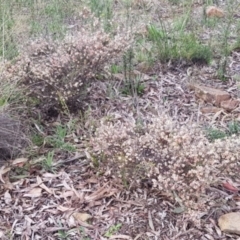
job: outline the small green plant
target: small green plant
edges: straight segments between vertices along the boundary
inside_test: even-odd
[[[133,66],[134,54],[132,49],[131,49],[127,51],[127,52],[123,57],[123,63],[124,79],[123,86],[121,92],[126,95],[131,95],[133,96],[142,95],[144,91],[145,87],[141,82],[139,78],[135,76],[134,75],[133,70]]]
[[[112,64],[110,67],[110,70],[111,74],[116,74],[121,72],[121,66],[120,66],[116,64]]]
[[[134,93],[139,96],[140,96],[144,93],[145,87],[145,85],[141,83],[138,79],[133,79],[134,83],[128,83],[128,82],[124,84],[122,91],[122,94],[127,95],[133,95]]]
[[[54,151],[50,152],[48,152],[46,157],[45,158],[42,163],[43,168],[47,171],[54,172],[55,168],[54,169],[54,164],[53,160],[54,156]]]
[[[218,129],[212,128],[208,128],[207,130],[207,134],[206,134],[208,139],[212,142],[213,141],[217,139],[221,139],[226,137],[227,135],[225,132]]]
[[[226,130],[225,131],[214,128],[208,128],[207,131],[207,136],[210,141],[213,141],[217,139],[223,139],[221,138],[229,137],[235,134],[235,135],[239,135],[240,133],[240,124],[238,122],[234,121],[229,123]]]
[[[221,57],[221,59],[219,61],[218,66],[217,75],[220,80],[225,81],[227,80],[226,74],[227,70],[227,58],[225,57]]]
[[[72,144],[64,142],[67,135],[67,127],[61,126],[62,125],[58,126],[57,127],[55,133],[53,136],[50,136],[45,139],[47,143],[51,145],[54,148],[56,148],[64,150],[71,152],[75,151],[75,147]]]
[[[69,238],[68,239],[69,234],[65,231],[63,230],[59,230],[57,234],[57,237],[58,235],[59,239],[63,239],[68,240]]]
[[[122,225],[121,223],[114,225],[110,227],[106,233],[103,235],[106,237],[111,237],[111,236],[119,231]]]
[[[234,121],[228,124],[228,131],[229,135],[233,135],[234,134],[238,135],[240,132],[240,124],[238,122]]]
[[[207,46],[200,44],[196,38],[193,34],[188,34],[190,35],[182,36],[182,43],[179,44],[181,50],[179,53],[179,57],[195,63],[200,63],[209,64],[211,60],[212,56],[212,54],[211,49]]]
[[[173,47],[172,44],[171,38],[164,27],[159,28],[155,25],[154,24],[150,24],[147,28],[148,32],[148,37],[151,42],[152,40],[153,45],[153,49],[154,47],[157,51],[157,56],[159,59],[160,60],[165,62],[171,59],[171,57],[173,54],[175,55],[174,51],[176,51],[176,48]]]
[[[34,145],[38,146],[42,146],[44,142],[44,138],[41,134],[37,134],[37,133],[32,136],[32,141]]]
[[[90,239],[87,235],[84,228],[82,227],[79,228],[79,229],[81,236],[81,240],[90,240]]]

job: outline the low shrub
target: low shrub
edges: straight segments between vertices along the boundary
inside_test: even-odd
[[[95,161],[98,160],[98,164],[104,174],[122,178],[125,183],[130,183],[135,182],[139,184],[147,179],[151,181],[153,186],[164,192],[172,193],[173,192],[177,193],[188,206],[192,206],[206,187],[208,185],[216,181],[219,175],[230,177],[238,176],[239,168],[238,160],[240,143],[239,139],[234,137],[223,140],[219,139],[213,142],[209,142],[202,131],[197,126],[182,126],[165,115],[157,119],[153,119],[151,123],[144,126],[139,129],[135,123],[128,123],[104,124],[97,129],[96,135],[92,140],[93,143],[90,151]]]
[[[19,78],[21,84],[25,86],[26,95],[30,98],[32,103],[47,109],[54,108],[73,111],[77,110],[81,104],[82,97],[84,94],[84,90],[92,81],[97,79],[97,76],[103,72],[105,66],[126,49],[128,44],[128,40],[119,35],[112,37],[100,30],[97,32],[91,33],[85,29],[73,36],[67,36],[64,40],[60,41],[47,40],[41,39],[33,41],[28,45],[27,50],[20,55],[14,64],[10,65],[5,76],[8,78]]]
[[[0,113],[0,165],[3,160],[5,160],[10,159],[17,156],[17,155],[21,153],[23,148],[26,147],[26,146],[28,142],[26,137],[23,131],[23,129],[19,120],[14,119],[8,115],[6,114]]]

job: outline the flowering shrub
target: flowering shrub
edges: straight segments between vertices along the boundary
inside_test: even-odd
[[[50,106],[61,107],[66,106],[70,109],[75,109],[75,105],[81,101],[81,97],[86,86],[94,80],[98,74],[101,74],[104,68],[112,59],[116,57],[127,48],[128,40],[118,35],[112,38],[100,30],[93,34],[85,30],[83,30],[73,36],[68,36],[61,42],[48,41],[43,39],[31,42],[24,53],[20,55],[16,64],[10,67],[7,72],[13,77],[19,77],[26,88],[28,96],[30,96],[38,99],[40,105],[49,107]]]
[[[181,199],[189,203],[201,193],[205,186],[215,181],[218,175],[232,177],[239,172],[239,166],[238,161],[240,142],[238,138],[233,137],[225,140],[226,141],[217,140],[213,143],[210,143],[197,126],[182,126],[165,115],[160,118],[151,120],[153,122],[143,127],[139,132],[134,123],[120,124],[105,124],[98,128],[96,135],[93,139],[92,154],[105,164],[100,164],[104,169],[106,174],[123,178],[123,177],[129,182],[134,181],[140,183],[145,179],[151,179],[153,187],[165,192],[173,191],[177,192]]]

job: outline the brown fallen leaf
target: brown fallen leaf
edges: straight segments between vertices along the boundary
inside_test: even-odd
[[[33,188],[33,189],[28,192],[29,193],[24,194],[24,197],[33,197],[31,198],[40,197],[42,194],[42,188]]]
[[[11,194],[10,196],[9,191],[6,191],[4,194],[4,200],[6,204],[7,204],[11,203],[12,199]]]
[[[43,182],[41,178],[38,176],[37,177],[37,184],[43,189],[47,192],[51,194],[53,194],[53,191],[46,186]]]
[[[26,158],[18,158],[14,160],[13,159],[12,165],[20,167],[24,166],[24,164],[29,160]]]
[[[155,230],[152,218],[151,213],[152,212],[148,211],[148,216],[149,226],[153,232],[154,230],[155,232]]]
[[[95,192],[88,196],[85,196],[85,201],[91,202],[89,201],[95,201],[108,196],[109,197],[115,194],[118,191],[115,189],[107,186],[109,185],[107,183],[104,185]]]
[[[86,222],[88,220],[92,218],[92,216],[91,215],[86,213],[81,213],[75,212],[72,214],[74,218],[78,221]]]
[[[223,187],[228,190],[234,192],[238,192],[239,190],[231,184],[227,182],[226,182],[222,184]]]
[[[231,95],[227,92],[223,90],[201,85],[195,83],[191,83],[193,84],[189,84],[189,86],[190,90],[194,90],[196,98],[199,99],[203,100],[204,102],[213,104],[215,106],[219,107],[221,102],[224,101],[231,99]]]
[[[216,113],[222,110],[221,109],[221,108],[216,107],[212,106],[208,107],[203,107],[199,110],[204,114],[209,113]]]
[[[232,111],[238,107],[240,103],[240,101],[236,99],[228,99],[230,100],[222,101],[220,105],[223,109],[224,109],[228,111]]]
[[[60,205],[61,206],[59,206],[56,208],[62,212],[71,211],[75,210],[73,209],[75,208],[71,208]]]
[[[5,166],[2,166],[0,169],[0,180],[2,183],[6,183],[5,182],[3,179],[3,175],[10,171],[12,169],[10,168],[5,168]]]
[[[206,10],[206,13],[207,17],[216,17],[220,18],[224,17],[224,13],[223,10],[217,7],[213,6],[208,6]]]
[[[80,225],[84,227],[91,228],[93,229],[94,227],[85,221],[81,221],[80,218],[76,219],[73,215],[73,213],[68,219],[68,221],[67,221],[70,226],[75,226]]]

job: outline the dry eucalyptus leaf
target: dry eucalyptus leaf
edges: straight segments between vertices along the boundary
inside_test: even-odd
[[[29,160],[26,158],[18,158],[14,160],[13,159],[12,165],[23,166],[24,164],[25,163]]]
[[[92,218],[93,217],[89,214],[85,213],[80,213],[76,212],[72,214],[74,218],[78,221],[86,222],[88,220]]]
[[[43,189],[47,192],[51,194],[53,194],[53,191],[46,186],[43,182],[41,178],[38,176],[37,177],[37,182],[42,189]]]
[[[59,206],[56,208],[62,212],[71,211],[75,209],[73,208],[71,208],[60,205],[61,206]]]
[[[9,191],[6,191],[4,194],[4,199],[6,204],[9,204],[12,200],[12,198],[10,194],[9,195]]]
[[[41,197],[42,195],[42,188],[33,188],[33,189],[29,191],[30,192],[23,195],[26,197],[30,197],[34,198],[37,197]]]
[[[2,183],[6,183],[5,182],[3,179],[3,175],[10,171],[12,169],[10,168],[5,168],[3,165],[0,169],[0,180]]]

